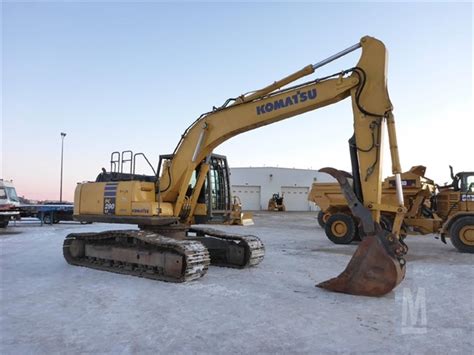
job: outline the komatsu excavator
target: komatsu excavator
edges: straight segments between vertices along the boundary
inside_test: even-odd
[[[224,141],[241,133],[338,102],[350,96],[352,100],[354,131],[357,154],[353,162],[354,188],[348,184],[345,173],[331,168],[322,169],[338,179],[354,216],[360,220],[360,226],[365,236],[345,270],[337,277],[316,285],[331,291],[360,295],[379,296],[388,293],[400,283],[405,274],[405,261],[403,257],[407,249],[399,240],[398,235],[405,211],[400,176],[401,170],[398,153],[394,118],[386,84],[387,53],[384,43],[367,35],[358,43],[316,64],[308,66],[262,89],[227,100],[223,105],[203,114],[186,129],[173,153],[161,159],[154,181],[129,180],[93,182],[78,184],[75,193],[74,215],[76,220],[90,222],[129,223],[138,225],[139,230],[120,230],[95,233],[74,233],[67,236],[63,247],[64,257],[70,264],[166,281],[181,282],[201,278],[206,272],[209,264],[241,268],[256,265],[264,258],[264,246],[258,237],[233,235],[210,229],[190,227],[190,221],[196,211],[209,168],[212,151]],[[397,178],[398,204],[389,206],[381,204],[381,172],[382,134],[384,124],[387,125],[393,172]],[[359,48],[363,50],[357,66],[336,74],[287,87],[291,83],[313,73],[318,68]],[[393,232],[383,230],[379,224],[381,210],[390,210],[396,213]]]

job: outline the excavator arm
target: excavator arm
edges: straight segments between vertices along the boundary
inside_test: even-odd
[[[360,225],[361,233],[365,236],[347,267],[339,276],[317,285],[328,290],[353,294],[374,296],[386,294],[399,284],[405,275],[405,261],[403,257],[408,248],[399,241],[399,232],[405,211],[400,177],[401,171],[398,151],[393,108],[388,95],[386,70],[387,64],[387,52],[383,43],[375,38],[366,36],[357,44],[319,63],[308,66],[258,91],[229,100],[224,105],[204,114],[187,129],[175,150],[172,160],[164,167],[158,188],[161,200],[173,204],[173,216],[181,216],[184,204],[187,211],[184,216],[191,216],[207,172],[205,160],[218,145],[238,134],[336,103],[350,96],[352,101],[355,149],[356,153],[357,184],[362,196],[356,196],[344,175],[340,171],[333,169],[324,169],[338,180],[349,204]],[[381,205],[382,181],[383,124],[387,127],[392,164],[392,172],[396,177],[398,206]],[[333,75],[289,87],[285,87],[302,77],[312,74],[317,68],[359,48],[363,51],[357,66]],[[397,213],[392,232],[382,230],[379,223],[381,210],[389,210]],[[201,163],[200,173],[191,196],[186,204],[186,194],[192,174]]]
[[[381,207],[381,156],[383,123],[387,124],[392,162],[392,172],[397,176],[401,173],[393,114],[387,88],[386,70],[387,54],[384,44],[379,40],[366,36],[359,43],[319,63],[307,66],[293,74],[253,93],[229,100],[223,106],[203,115],[186,130],[176,148],[171,161],[163,167],[159,187],[161,201],[173,203],[173,215],[179,216],[183,207],[191,178],[197,166],[207,158],[218,145],[238,134],[336,103],[350,96],[352,101],[354,129],[357,146],[359,169],[361,173],[360,181],[364,203],[372,211],[375,221],[379,221]],[[329,77],[314,80],[287,88],[281,88],[305,76],[312,74],[317,68],[358,48],[362,48],[362,54],[356,66]],[[201,182],[198,178],[194,194],[199,194]],[[399,205],[391,208],[396,209],[403,206],[402,194],[400,193]],[[202,173],[207,172],[204,166]],[[401,193],[401,182],[398,186]]]

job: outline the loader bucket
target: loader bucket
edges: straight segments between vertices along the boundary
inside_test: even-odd
[[[234,225],[238,225],[245,226],[254,225],[253,217],[253,213],[249,212],[241,212],[237,213],[233,212],[231,212],[231,217],[229,223],[229,224]]]
[[[239,214],[234,216],[231,224],[245,226],[254,225],[253,217],[253,213],[249,212],[242,212]]]
[[[243,212],[241,216],[241,223],[243,226],[254,225],[253,217],[253,213],[251,212]]]
[[[231,210],[229,224],[234,225],[241,225],[245,226],[252,225],[254,224],[253,217],[253,213],[251,212],[243,212],[242,209],[242,205],[239,198],[235,195]]]
[[[355,295],[372,296],[381,296],[386,294],[393,290],[403,279],[405,275],[405,260],[399,255],[403,255],[405,248],[398,240],[396,236],[378,227],[376,235],[370,235],[365,237],[359,245],[346,268],[338,277],[330,279],[315,286],[331,291]]]

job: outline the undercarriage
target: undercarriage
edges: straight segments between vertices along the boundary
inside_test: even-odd
[[[230,234],[208,228],[186,228],[178,226],[171,227],[159,226],[149,226],[145,229],[142,225],[143,230],[120,230],[95,233],[75,233],[67,235],[63,247],[63,255],[69,264],[129,275],[170,282],[185,282],[197,279],[205,275],[209,265],[237,268],[244,268],[258,265],[264,258],[264,245],[257,236]]]

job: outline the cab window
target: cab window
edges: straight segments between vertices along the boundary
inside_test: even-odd
[[[19,202],[18,196],[17,196],[15,188],[11,187],[5,187],[7,196],[8,196],[10,200],[15,202]]]
[[[469,175],[471,176],[467,176],[466,183],[467,192],[474,192],[474,175]]]

